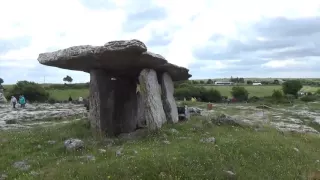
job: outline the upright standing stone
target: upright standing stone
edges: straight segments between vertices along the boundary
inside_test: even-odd
[[[6,99],[2,89],[0,89],[0,103],[7,103],[7,99]]]
[[[173,123],[177,123],[179,119],[178,116],[178,112],[176,103],[173,95],[174,91],[174,87],[173,82],[169,74],[167,73],[163,73],[161,80],[162,97],[163,105],[166,116],[168,122]]]
[[[150,69],[145,69],[140,72],[140,74],[139,78],[141,95],[144,102],[145,107],[144,114],[147,124],[149,130],[155,130],[161,128],[162,126],[166,121],[166,119],[164,111],[160,93],[159,92],[160,87],[158,82],[157,75],[155,71]]]
[[[90,71],[90,85],[89,104],[90,108],[89,113],[89,118],[91,126],[97,133],[106,133],[109,135],[114,135],[113,113],[114,111],[114,99],[115,95],[114,91],[115,89],[115,85],[113,80],[111,80],[111,77],[106,74],[104,70],[99,69],[95,69]]]
[[[145,110],[145,106],[143,98],[143,96],[142,96],[140,91],[138,92],[137,93],[137,99],[138,103],[137,114],[137,128],[141,128],[146,127],[146,121],[144,112]]]
[[[116,88],[115,89],[114,114],[113,119],[114,117],[115,133],[116,134],[133,132],[136,129],[138,121],[137,120],[137,112],[138,104],[136,92],[137,85],[136,84],[136,79],[131,77],[124,77],[120,78],[117,78],[115,81]]]

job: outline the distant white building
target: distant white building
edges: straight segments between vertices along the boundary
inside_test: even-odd
[[[256,82],[251,85],[262,85],[262,83],[258,82]]]
[[[234,82],[216,82],[213,84],[218,85],[234,85]]]

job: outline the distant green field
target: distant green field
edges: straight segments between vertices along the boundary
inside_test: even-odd
[[[74,99],[78,99],[78,97],[87,97],[89,94],[89,89],[70,89],[62,90],[54,89],[50,90],[52,89],[46,91],[50,92],[49,93],[51,98],[55,99],[56,100],[68,100],[69,96],[69,95]],[[6,91],[9,91],[13,86],[14,85],[3,85]]]
[[[50,97],[56,100],[68,100],[69,96],[69,95],[74,99],[78,99],[80,96],[84,98],[88,96],[89,94],[89,89],[69,89],[65,90],[48,90]]]
[[[270,86],[271,85],[263,86],[255,86],[250,85],[246,86],[242,86],[246,88],[249,93],[249,96],[256,96],[258,97],[269,96],[272,94],[273,90],[280,90],[281,88],[281,86],[280,85]],[[205,86],[203,87],[209,88],[213,88],[219,90],[223,96],[228,96],[232,95],[230,93],[233,86]],[[304,86],[302,90],[308,92],[315,92],[318,88],[319,87]]]
[[[260,81],[273,81],[277,79],[287,80],[296,79],[306,80],[320,82],[320,78],[259,78],[252,77],[248,78],[244,78],[246,82],[248,80],[254,81],[255,80],[259,82]],[[231,79],[229,78],[212,78],[212,80],[219,81],[228,81]],[[206,81],[209,79],[189,79],[192,80],[197,80],[195,81],[199,80],[199,81],[201,80]],[[235,78],[237,77],[232,77]]]
[[[89,94],[89,89],[65,89],[67,90],[51,89],[53,90],[48,90],[49,93],[51,98],[58,100],[66,100],[69,98],[69,94],[73,99],[77,99],[79,96],[83,97],[87,97]],[[280,85],[265,85],[259,86],[245,85],[242,87],[244,87],[248,90],[250,98],[252,96],[262,97],[265,96],[270,96],[274,90],[282,89]],[[204,85],[204,87],[209,88],[213,88],[219,90],[223,96],[231,96],[230,92],[233,86],[217,86],[213,85],[209,86],[208,85]],[[304,86],[302,90],[308,92],[316,92],[319,87],[305,86]],[[12,85],[3,85],[7,92],[10,88],[12,88]]]

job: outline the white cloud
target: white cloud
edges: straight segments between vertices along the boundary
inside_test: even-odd
[[[245,40],[247,34],[251,33],[248,27],[254,23],[264,18],[282,16],[291,18],[298,17],[305,17],[319,15],[320,1],[316,0],[297,1],[287,0],[278,1],[248,0],[239,1],[229,0],[199,0],[195,1],[175,0],[153,0],[152,5],[164,8],[168,15],[164,19],[151,21],[143,28],[135,32],[123,32],[123,25],[129,12],[134,12],[147,7],[144,3],[148,1],[118,0],[110,0],[112,8],[91,9],[85,6],[78,0],[0,0],[0,39],[10,39],[23,36],[32,36],[29,46],[19,49],[12,50],[0,55],[0,74],[5,80],[7,75],[3,73],[3,67],[16,66],[20,64],[27,70],[38,63],[36,59],[39,53],[82,44],[101,45],[108,41],[120,39],[129,39],[136,38],[145,42],[151,39],[155,33],[167,31],[173,39],[168,45],[160,47],[149,47],[152,51],[163,54],[170,62],[186,67],[197,60],[192,53],[195,48],[206,44],[212,35],[216,33],[223,35],[231,39]],[[263,65],[274,68],[292,65],[296,65],[296,60],[274,60]],[[232,65],[221,61],[216,61],[214,65],[205,67],[219,69]],[[220,51],[226,45],[224,41],[216,43],[216,48],[211,51]],[[73,75],[86,81],[88,76],[80,72]],[[17,81],[19,77],[11,77],[9,81]],[[61,76],[71,71],[60,71]],[[264,40],[264,37],[259,37],[259,40]]]
[[[307,63],[302,62],[291,59],[287,60],[273,60],[268,62],[264,64],[262,64],[263,67],[278,68],[289,68],[293,66],[296,67],[307,64]]]

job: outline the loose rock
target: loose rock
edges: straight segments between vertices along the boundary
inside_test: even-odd
[[[40,173],[35,171],[31,171],[29,174],[33,176],[37,176],[41,174]]]
[[[30,169],[32,167],[25,161],[17,161],[19,162],[15,162],[13,165],[13,167],[22,171],[26,171]]]
[[[64,144],[65,148],[69,151],[75,150],[79,150],[83,148],[84,148],[84,142],[82,140],[78,139],[69,139],[65,141]]]
[[[230,171],[225,171],[226,174],[230,176],[234,176],[236,174],[234,172]]]
[[[87,155],[85,156],[81,156],[80,158],[86,161],[95,161],[96,160],[95,156],[91,155]]]
[[[49,144],[55,144],[57,142],[53,140],[50,140],[46,142]]]
[[[106,150],[104,149],[98,149],[99,152],[103,154],[104,153],[106,153]]]
[[[116,151],[116,155],[117,157],[122,155],[122,152],[123,148],[121,148]]]
[[[168,145],[171,144],[170,141],[166,140],[164,140],[163,143]]]
[[[0,176],[0,180],[6,180],[8,177],[9,176],[5,174],[1,174]]]
[[[216,139],[214,137],[210,137],[208,138],[204,138],[200,140],[200,142],[209,143],[215,143]]]
[[[179,131],[173,128],[169,130],[171,131],[170,132],[173,134],[178,134],[179,132]]]

